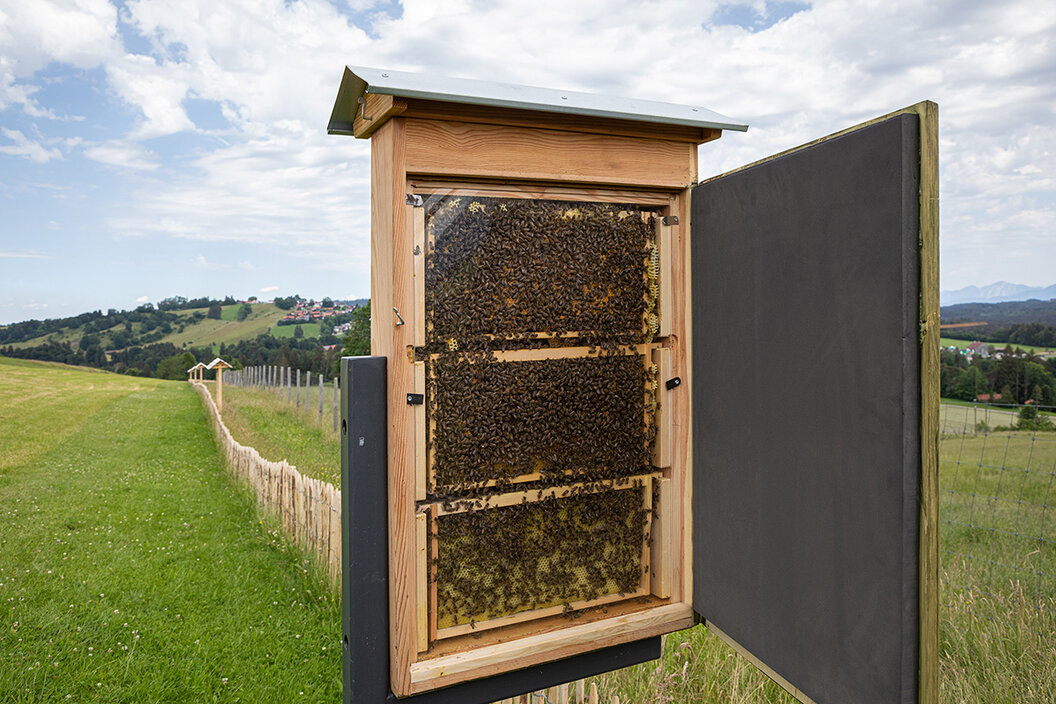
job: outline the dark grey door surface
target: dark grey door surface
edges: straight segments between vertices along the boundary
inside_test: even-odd
[[[912,113],[890,117],[702,183],[691,194],[694,607],[698,614],[807,698],[819,704],[909,703],[918,701],[918,579],[921,470],[920,287],[920,116]]]

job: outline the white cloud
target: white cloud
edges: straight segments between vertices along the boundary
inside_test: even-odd
[[[146,303],[150,300],[148,296],[140,296],[135,299],[135,303],[140,304]]]
[[[273,292],[279,290],[278,286],[271,285],[263,287],[258,291],[261,293],[268,293]]]
[[[157,169],[159,165],[155,154],[135,143],[114,140],[84,148],[84,156],[98,162],[121,169],[133,171],[148,171]]]
[[[12,0],[0,4],[0,66],[0,108],[18,104],[31,117],[58,118],[54,112],[39,105],[33,96],[39,88],[24,82],[53,61],[81,68],[94,68],[120,53],[117,29],[117,10],[106,0],[85,0],[61,1],[35,0],[31,2]]]
[[[142,114],[123,138],[99,143],[63,133],[62,149],[129,172],[151,171],[107,223],[118,233],[202,241],[220,240],[259,245],[323,276],[367,276],[369,253],[369,154],[367,142],[324,134],[343,66],[350,63],[591,91],[703,105],[752,124],[749,134],[730,133],[700,149],[701,176],[712,175],[923,99],[940,103],[944,289],[1001,278],[1017,280],[1052,278],[1051,262],[1056,260],[1056,114],[1056,3],[1025,0],[998,3],[900,0],[884,3],[823,0],[765,29],[713,24],[712,17],[722,0],[668,0],[643,6],[639,0],[405,0],[394,16],[379,13],[379,2],[311,0],[130,0],[120,12],[126,31],[141,33],[151,50],[136,56],[117,37],[118,12],[103,0],[0,2],[0,107],[17,104],[29,116],[46,117],[70,108],[44,103],[34,73],[54,61],[82,68],[103,67],[110,91]],[[148,140],[200,130],[187,113],[187,98],[214,101],[228,125],[168,162]],[[56,142],[9,139],[8,153],[47,162],[61,157]],[[763,0],[748,3],[762,19],[772,10]],[[1032,259],[1010,263],[1009,252],[1032,252]],[[363,10],[354,20],[338,9]]]
[[[46,163],[53,159],[59,159],[63,156],[57,148],[47,148],[42,143],[30,140],[21,131],[4,128],[0,128],[0,132],[14,143],[10,145],[0,145],[0,153],[24,157],[38,163]]]
[[[49,255],[32,252],[24,252],[0,251],[0,258],[13,258],[34,259],[49,258]]]
[[[230,268],[230,265],[210,261],[203,255],[199,253],[192,261],[192,265],[196,268],[210,270],[218,270]]]
[[[47,303],[37,302],[31,302],[23,305],[23,309],[28,310],[45,310],[49,307]]]

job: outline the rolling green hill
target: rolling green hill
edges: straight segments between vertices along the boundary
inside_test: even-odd
[[[269,333],[277,337],[292,337],[296,326],[277,326],[278,322],[286,313],[272,303],[255,303],[249,316],[243,320],[236,320],[241,304],[223,306],[221,320],[206,317],[208,309],[202,308],[173,311],[174,320],[170,323],[171,331],[154,337],[145,344],[161,343],[171,343],[179,347],[197,347],[216,346],[255,338],[259,335]],[[76,345],[86,333],[86,324],[66,326],[57,331],[10,344],[14,349],[21,349],[41,345],[51,341]],[[136,336],[144,334],[144,323],[132,322],[129,326],[118,324],[95,332],[100,338],[100,343],[106,350],[119,349],[129,346],[120,344],[116,334],[125,330]],[[306,338],[318,337],[320,333],[320,324],[304,324],[302,328]],[[144,344],[138,341],[132,344]]]

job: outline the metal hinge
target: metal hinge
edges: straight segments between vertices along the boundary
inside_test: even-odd
[[[406,194],[406,204],[411,205],[415,207],[419,207],[423,206],[424,202],[421,196],[416,194]]]
[[[662,217],[662,224],[666,226],[679,225],[679,220],[678,216],[669,215]]]
[[[665,384],[666,390],[671,390],[681,385],[681,378],[677,376],[668,380]]]
[[[408,405],[424,405],[424,394],[416,393],[407,393],[407,401]]]

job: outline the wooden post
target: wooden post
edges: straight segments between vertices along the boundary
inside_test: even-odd
[[[308,411],[310,404],[311,378],[311,372],[309,369],[306,373],[305,396],[305,410]]]
[[[318,406],[319,422],[322,422],[324,403],[323,399],[324,389],[324,377],[321,373],[319,377]]]
[[[296,376],[296,400],[295,404],[298,408],[300,405],[300,392],[301,384],[300,386],[301,376],[301,370],[298,368]]]
[[[292,388],[292,370],[288,365],[286,368],[286,401],[290,402],[291,398]]]
[[[335,376],[333,380],[333,426],[334,432],[338,432],[339,428],[339,391],[338,380]]]
[[[216,377],[217,408],[218,412],[222,412],[223,398],[222,400],[223,378],[222,376],[223,372],[223,367],[218,367]]]

